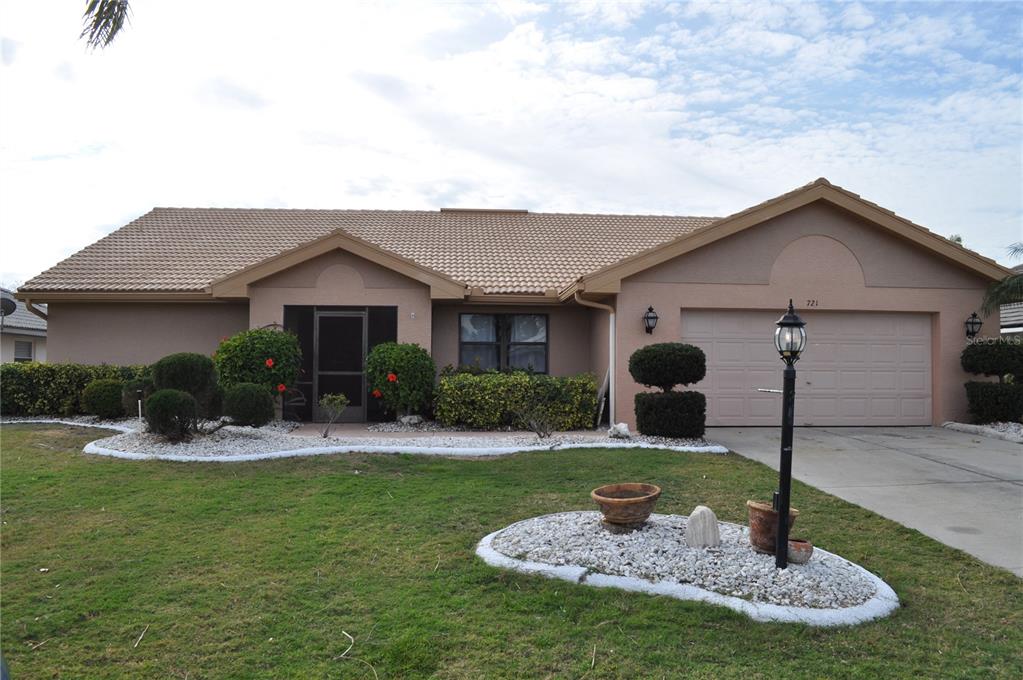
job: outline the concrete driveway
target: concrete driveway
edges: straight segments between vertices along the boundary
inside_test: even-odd
[[[1023,445],[933,427],[878,428],[796,427],[793,457],[793,476],[801,481],[919,531],[947,545],[961,549],[990,564],[1005,568],[1023,578]],[[738,453],[778,469],[780,436],[778,428],[709,428],[706,437]]]

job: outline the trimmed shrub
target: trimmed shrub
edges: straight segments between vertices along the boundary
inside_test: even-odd
[[[998,376],[1000,380],[1006,375],[1011,375],[1018,381],[1023,379],[1023,343],[1004,341],[972,342],[965,347],[961,354],[961,366],[967,372],[980,375],[993,376]]]
[[[530,427],[530,419],[553,430],[587,429],[593,427],[597,406],[597,386],[594,376],[587,374],[569,377],[551,377],[546,375],[521,372],[504,373],[493,371],[476,375],[469,373],[458,373],[441,378],[438,385],[435,412],[438,421],[449,426],[459,425],[476,429],[490,430],[511,427]]]
[[[675,385],[687,385],[697,383],[706,376],[706,360],[704,352],[696,346],[680,343],[658,343],[645,346],[637,350],[630,356],[628,370],[637,383],[650,387],[656,387],[668,393]]]
[[[213,362],[209,357],[196,353],[185,352],[172,354],[162,358],[152,366],[153,388],[157,391],[172,389],[187,392],[196,400],[199,409],[198,416],[206,418],[214,418],[220,415],[221,394],[218,389],[217,376]]]
[[[427,351],[416,344],[387,342],[376,345],[370,352],[366,362],[367,383],[370,387],[371,396],[381,400],[385,411],[405,415],[422,411],[429,405],[433,392],[436,370],[434,362]]]
[[[121,399],[122,391],[122,382],[114,379],[98,379],[89,383],[82,392],[81,399],[82,408],[85,413],[107,419],[119,418],[125,414]]]
[[[197,421],[199,409],[196,399],[189,393],[181,390],[171,389],[162,389],[154,392],[145,402],[145,418],[150,431],[163,436],[172,441],[188,440],[197,428]]]
[[[153,381],[148,378],[138,379],[130,380],[124,383],[121,394],[121,401],[124,412],[129,416],[136,416],[138,411],[138,391],[142,389],[143,415],[145,411],[144,405],[147,398],[154,392]]]
[[[230,418],[234,424],[246,426],[259,427],[274,419],[274,408],[273,399],[266,386],[252,383],[239,383],[226,388],[224,395],[224,414]]]
[[[148,366],[125,366],[24,362],[0,364],[0,413],[11,416],[41,416],[74,415],[82,413],[80,399],[82,392],[90,382],[100,379],[112,379],[122,381],[140,378],[148,372]]]
[[[635,396],[635,409],[637,429],[641,434],[676,438],[702,438],[705,432],[706,399],[704,394],[694,391],[669,392],[659,393],[640,393]]]
[[[225,388],[242,383],[251,383],[265,386],[268,392],[275,391],[279,385],[291,386],[297,381],[301,364],[301,350],[297,336],[288,331],[265,328],[245,330],[222,341],[213,356],[220,381]]]
[[[1003,422],[1010,421],[1019,422],[1023,421],[1023,383],[967,382],[965,386],[967,394],[968,410],[975,423],[982,424],[994,422]]]

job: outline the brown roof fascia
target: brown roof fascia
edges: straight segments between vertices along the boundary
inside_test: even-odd
[[[929,249],[992,280],[999,280],[1010,274],[1011,270],[986,257],[952,242],[853,193],[832,184],[823,177],[814,182],[719,220],[688,235],[683,236],[665,245],[657,246],[584,276],[560,293],[563,297],[569,294],[572,287],[592,293],[618,293],[622,279],[818,200],[825,200],[893,232],[897,235]]]
[[[53,302],[71,301],[76,302],[147,302],[151,301],[168,302],[221,302],[211,297],[208,292],[191,290],[187,291],[131,290],[116,291],[104,290],[91,290],[73,291],[34,289],[30,290],[20,290],[14,294],[20,301],[46,304]]]
[[[341,249],[368,260],[430,286],[432,299],[464,299],[468,290],[466,284],[454,280],[441,273],[354,236],[338,228],[331,233],[244,268],[212,282],[206,290],[216,298],[249,298],[249,284],[336,249]]]

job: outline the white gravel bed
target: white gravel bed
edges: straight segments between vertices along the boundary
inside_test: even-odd
[[[95,416],[85,415],[76,415],[58,418],[43,416],[19,416],[15,418],[5,418],[0,421],[0,425],[41,423],[60,424],[74,426],[103,428],[127,432],[139,429],[139,422],[137,418],[126,418],[111,420],[104,420]]]
[[[727,453],[726,448],[700,440],[676,440],[634,437],[630,441],[582,435],[564,435],[541,440],[531,433],[482,433],[395,438],[380,436],[313,437],[288,434],[295,426],[290,423],[276,423],[260,428],[226,426],[210,434],[200,434],[185,442],[171,443],[156,435],[139,431],[137,420],[125,420],[120,424],[75,418],[66,420],[31,419],[5,422],[58,422],[70,425],[105,427],[121,430],[121,434],[91,442],[83,449],[87,453],[131,459],[158,459],[189,462],[238,462],[275,458],[357,452],[374,453],[404,453],[461,457],[480,457],[499,456],[528,451],[558,450],[570,448],[663,448],[680,452]],[[209,429],[213,423],[206,423],[202,427]]]
[[[642,529],[626,534],[613,534],[602,528],[599,512],[569,512],[528,519],[491,534],[480,543],[477,553],[491,564],[599,586],[608,586],[701,600],[728,606],[759,620],[797,621],[814,625],[845,625],[884,616],[898,606],[898,599],[888,585],[856,564],[818,548],[806,565],[790,564],[786,570],[776,569],[773,556],[755,553],[749,545],[747,527],[720,522],[721,546],[715,549],[691,549],[684,543],[686,516],[654,514]]]
[[[943,423],[944,428],[1013,442],[1023,444],[1023,423],[1013,422],[997,422],[978,425],[953,422]]]

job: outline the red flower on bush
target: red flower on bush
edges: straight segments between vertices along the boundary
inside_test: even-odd
[[[382,393],[380,389],[374,389],[371,393],[373,397],[378,398],[378,399],[382,397]]]
[[[391,383],[397,382],[398,379],[396,374],[392,372],[393,373],[388,373],[387,378],[388,382],[393,382]]]
[[[285,383],[281,383],[277,385],[277,391],[283,393],[287,389]]]
[[[274,360],[272,358],[268,358],[265,360],[265,364],[268,368],[272,368],[274,364]]]

